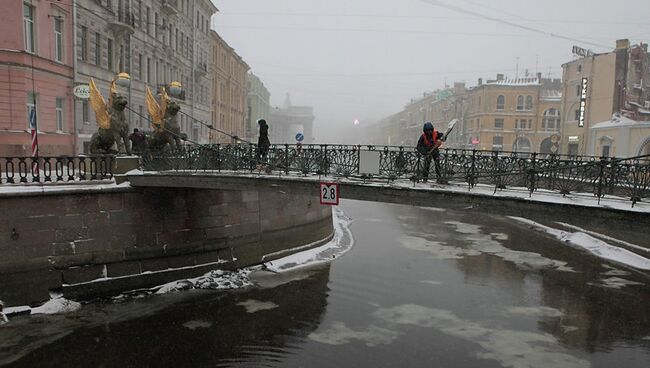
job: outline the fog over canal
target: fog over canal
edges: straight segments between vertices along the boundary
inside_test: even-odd
[[[185,290],[156,295],[148,293],[85,304],[77,312],[59,315],[16,316],[0,329],[0,365],[32,367],[92,366],[103,367],[185,366],[190,367],[391,367],[647,367],[650,360],[650,291],[648,273],[604,260],[511,218],[484,214],[478,211],[456,211],[344,200],[340,207],[351,220],[349,226],[355,242],[350,250],[332,262],[276,273],[276,263],[249,275],[235,274],[229,282],[244,285],[249,277],[255,286],[223,290]],[[334,251],[345,249],[351,241],[343,235]]]

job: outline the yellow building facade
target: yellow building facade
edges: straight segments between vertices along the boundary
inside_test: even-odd
[[[541,76],[509,79],[499,74],[496,80],[490,80],[485,83],[479,80],[479,85],[469,90],[467,101],[467,110],[463,128],[466,132],[466,146],[474,149],[529,153],[534,152],[549,154],[557,152],[557,142],[559,138],[560,126],[560,117],[561,93],[559,80],[542,79]]]

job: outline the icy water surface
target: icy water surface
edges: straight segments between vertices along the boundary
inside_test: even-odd
[[[340,206],[353,221],[354,248],[331,264],[279,273],[260,271],[249,276],[257,286],[228,291],[190,290],[86,304],[77,313],[13,317],[10,323],[0,328],[0,364],[24,367],[432,367],[650,367],[650,287],[647,274],[596,257],[512,219],[475,212],[455,212],[438,209],[349,201]]]

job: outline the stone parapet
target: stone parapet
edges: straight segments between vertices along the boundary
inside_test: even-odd
[[[93,297],[136,288],[153,286],[180,278],[196,276],[208,269],[232,269],[261,263],[265,256],[309,244],[329,240],[333,232],[331,208],[319,205],[315,196],[275,191],[167,188],[131,188],[123,186],[114,191],[86,189],[82,191],[26,195],[1,198],[3,204],[0,216],[0,251],[0,297],[7,305],[34,304],[46,300],[53,289],[63,290],[64,294],[75,298]],[[28,293],[20,286],[30,284]]]

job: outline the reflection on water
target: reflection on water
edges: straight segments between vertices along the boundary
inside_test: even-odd
[[[504,217],[475,213],[351,201],[342,203],[343,210],[353,219],[354,249],[331,265],[288,273],[260,272],[254,275],[257,287],[238,291],[190,291],[126,300],[120,303],[92,303],[75,313],[64,316],[15,317],[8,326],[0,328],[0,363],[18,366],[93,366],[292,367],[432,367],[647,367],[650,359],[650,288],[647,276],[601,260],[519,225]]]

